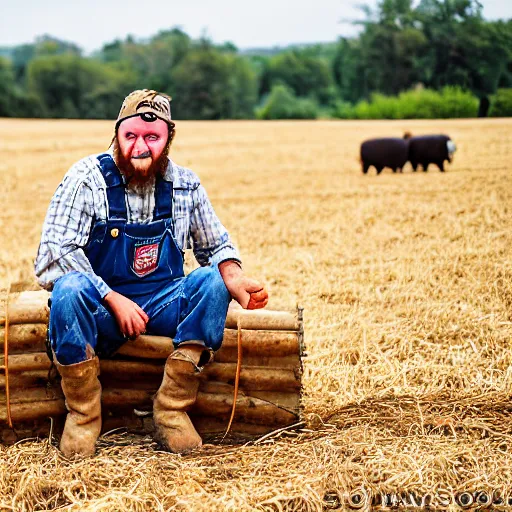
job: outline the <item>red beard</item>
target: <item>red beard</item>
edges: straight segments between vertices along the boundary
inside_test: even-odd
[[[164,176],[168,166],[168,155],[170,144],[167,145],[159,157],[155,160],[151,157],[152,162],[147,170],[141,171],[136,168],[130,159],[125,158],[120,148],[118,141],[116,136],[114,141],[113,152],[113,158],[119,170],[125,175],[127,182],[132,185],[143,185],[153,180],[158,175]]]

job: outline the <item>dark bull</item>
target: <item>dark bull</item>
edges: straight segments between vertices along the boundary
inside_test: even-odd
[[[415,172],[420,164],[424,172],[428,171],[428,167],[431,163],[437,165],[441,172],[444,172],[444,162],[447,161],[451,163],[453,159],[453,155],[456,149],[456,147],[452,140],[447,135],[430,135],[426,136],[411,137],[409,140],[409,160]]]
[[[367,173],[370,167],[374,166],[379,175],[386,166],[396,172],[402,170],[407,161],[411,162],[414,172],[420,164],[425,172],[430,164],[436,164],[443,173],[445,160],[452,162],[456,147],[452,140],[446,135],[435,135],[412,137],[406,133],[403,138],[381,138],[364,141],[361,145],[361,160],[363,173]]]
[[[408,141],[400,138],[380,138],[378,139],[371,139],[366,141],[361,144],[361,160],[363,173],[367,174],[369,167],[374,166],[378,174],[380,174],[385,167],[391,168],[394,172],[401,171],[408,159]]]

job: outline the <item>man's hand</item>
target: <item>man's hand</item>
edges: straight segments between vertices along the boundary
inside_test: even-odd
[[[122,333],[126,338],[134,339],[145,332],[147,323],[150,319],[147,315],[137,304],[126,297],[114,291],[110,291],[103,299],[105,304],[109,307],[116,319]]]
[[[244,275],[242,270],[238,264],[233,260],[229,260],[219,264],[219,270],[226,286],[232,297],[245,309],[257,309],[264,308],[268,302],[268,294],[264,286],[256,280],[248,277]]]

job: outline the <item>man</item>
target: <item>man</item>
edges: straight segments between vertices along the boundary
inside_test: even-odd
[[[260,283],[244,275],[238,253],[215,213],[205,191],[194,173],[177,165],[167,157],[175,132],[175,123],[171,120],[170,97],[147,89],[132,92],[123,102],[115,127],[113,144],[109,152],[84,158],[71,167],[52,198],[45,221],[35,267],[40,285],[52,290],[49,329],[49,338],[56,366],[61,376],[68,413],[60,446],[65,455],[92,456],[101,427],[101,390],[98,355],[108,358],[128,339],[133,339],[145,332],[174,337],[175,349],[166,362],[163,381],[154,399],[155,435],[164,447],[175,452],[186,452],[201,445],[201,439],[184,411],[195,402],[199,385],[198,373],[221,345],[228,305],[232,297],[247,309],[263,308],[268,302],[268,294]],[[201,267],[185,277],[183,269],[183,250],[192,248]]]

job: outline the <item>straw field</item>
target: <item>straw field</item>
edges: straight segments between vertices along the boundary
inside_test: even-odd
[[[348,493],[361,489],[367,494],[411,492],[418,496],[482,491],[512,493],[511,349],[512,325],[512,170],[512,120],[348,122],[180,122],[171,157],[194,170],[201,178],[218,213],[242,253],[246,272],[267,282],[271,294],[270,309],[291,309],[298,303],[305,308],[306,355],[303,374],[305,423],[301,429],[245,445],[206,445],[200,453],[183,457],[159,451],[151,439],[116,433],[102,437],[95,458],[67,462],[47,439],[0,447],[0,510],[30,511],[35,510],[317,510],[343,508]],[[0,287],[17,282],[33,283],[32,270],[46,208],[55,188],[70,165],[83,156],[104,150],[111,139],[111,122],[0,120]],[[417,134],[447,132],[459,146],[453,163],[444,174],[431,167],[429,172],[394,174],[387,170],[377,177],[373,168],[367,176],[361,173],[358,158],[359,142],[371,136],[400,136],[405,130]]]

